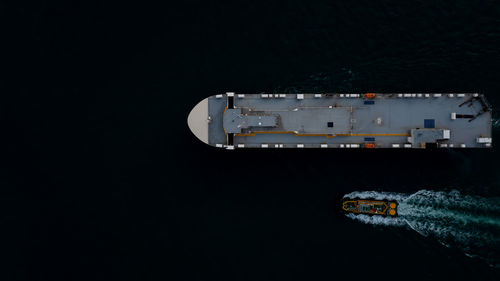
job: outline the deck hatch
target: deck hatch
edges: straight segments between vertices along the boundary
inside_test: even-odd
[[[327,126],[328,124],[328,127],[334,127],[334,123],[332,122],[328,122]]]
[[[424,119],[424,128],[435,128],[435,119]]]
[[[371,105],[375,104],[375,101],[371,100],[364,101],[364,104],[367,105]]]
[[[365,137],[364,140],[367,141],[375,141],[375,138],[373,137]]]

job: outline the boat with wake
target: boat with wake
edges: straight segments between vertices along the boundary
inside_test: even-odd
[[[369,216],[376,215],[394,217],[398,215],[397,209],[398,205],[397,201],[382,200],[368,199],[364,199],[356,198],[352,199],[347,197],[342,200],[342,210],[347,213],[352,213],[356,215],[360,214],[371,215]]]

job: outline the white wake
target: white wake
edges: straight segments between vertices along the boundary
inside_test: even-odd
[[[374,216],[346,214],[351,218],[368,224],[405,227],[409,227],[424,236],[436,238],[440,243],[449,247],[456,247],[464,251],[466,255],[480,258],[488,262],[491,266],[500,267],[500,198],[486,198],[464,195],[457,191],[444,192],[421,190],[413,194],[394,193],[370,191],[352,192],[343,197],[366,199],[371,198],[379,200],[385,199],[399,201],[398,212],[399,216],[395,218]]]

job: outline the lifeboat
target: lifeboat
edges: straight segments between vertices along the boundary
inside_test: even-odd
[[[353,198],[355,199],[348,198],[344,198],[342,202],[342,210],[347,213],[361,214],[372,215],[377,215],[395,217],[398,215],[397,211],[398,203],[395,201],[383,200],[365,199]]]

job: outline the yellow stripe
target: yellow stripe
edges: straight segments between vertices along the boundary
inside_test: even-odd
[[[248,134],[235,134],[235,136],[254,136],[258,133],[259,134],[293,134],[297,136],[324,136],[328,138],[332,138],[336,136],[332,135],[324,134],[299,134],[292,131],[259,131]]]
[[[328,138],[333,138],[336,136],[410,136],[410,134],[338,134],[334,135],[324,134],[299,134],[292,131],[259,131],[248,134],[235,134],[235,136],[254,136],[257,134],[293,134],[297,136],[324,136]]]

